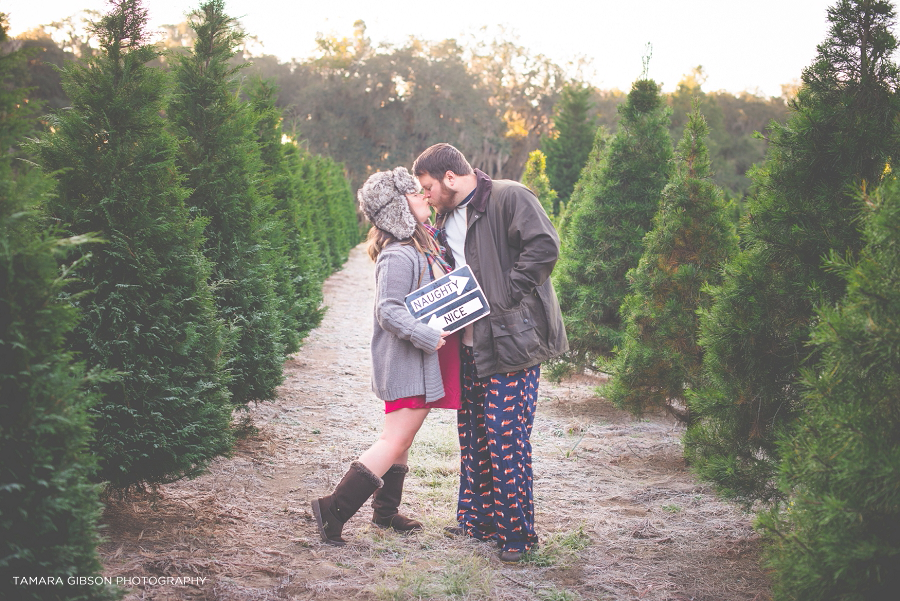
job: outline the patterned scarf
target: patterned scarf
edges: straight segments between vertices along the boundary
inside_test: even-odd
[[[422,224],[435,240],[435,245],[438,249],[440,253],[435,253],[429,249],[426,250],[426,257],[429,263],[432,268],[432,272],[435,278],[441,277],[446,273],[451,271],[452,267],[444,258],[447,249],[439,242],[439,230],[435,227],[427,223]]]

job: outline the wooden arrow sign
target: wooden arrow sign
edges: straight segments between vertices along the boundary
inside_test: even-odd
[[[416,290],[405,297],[405,304],[412,315],[418,320],[440,331],[454,332],[490,313],[490,307],[477,281],[468,266],[463,266],[432,282]]]

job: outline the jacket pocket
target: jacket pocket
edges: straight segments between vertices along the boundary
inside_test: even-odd
[[[527,365],[537,355],[540,344],[538,333],[535,322],[527,308],[522,310],[490,317],[496,356],[500,364],[507,365]]]

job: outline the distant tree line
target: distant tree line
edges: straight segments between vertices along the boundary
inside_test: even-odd
[[[228,455],[246,423],[232,415],[250,403],[274,398],[284,362],[321,318],[321,288],[324,278],[341,265],[361,238],[354,197],[342,165],[286,138],[272,83],[242,80],[243,66],[233,61],[243,37],[219,0],[207,0],[191,17],[195,46],[171,57],[163,70],[159,50],[147,41],[146,12],[139,0],[115,0],[91,28],[100,48],[61,63],[60,79],[65,109],[48,108],[26,84],[42,47],[25,47],[6,38],[5,15],[0,26],[0,149],[0,457],[0,598],[109,599],[118,595],[102,586],[72,585],[66,577],[99,575],[96,523],[100,509],[99,485],[109,496],[201,474],[217,456]],[[62,577],[43,586],[16,586],[12,578]]]
[[[617,108],[627,96],[619,90],[602,90],[571,77],[565,69],[544,56],[534,54],[501,32],[495,40],[429,42],[415,37],[402,46],[374,45],[366,35],[365,23],[359,21],[350,37],[319,36],[317,54],[307,59],[284,62],[271,55],[254,56],[245,46],[231,61],[250,64],[242,72],[245,78],[259,77],[276,85],[275,105],[284,112],[284,129],[313,152],[344,163],[355,188],[373,171],[411,163],[422,149],[436,142],[447,141],[461,149],[475,166],[493,176],[520,180],[530,153],[539,148],[546,154],[565,129],[571,108],[566,90],[579,90],[582,116],[573,115],[575,129],[582,118],[615,133],[619,119]],[[693,97],[701,98],[710,131],[709,140],[713,178],[731,197],[740,200],[749,190],[748,168],[764,157],[766,142],[753,134],[764,130],[771,120],[783,122],[788,112],[785,97],[766,98],[749,93],[704,92],[701,87],[705,77],[701,67],[693,69],[663,101],[674,109],[669,130],[673,141],[679,140]],[[16,43],[39,49],[30,66],[37,95],[55,109],[68,105],[66,97],[51,67],[95,53],[96,40],[76,35],[70,19],[26,33]],[[168,26],[163,47],[175,52],[192,45],[197,34],[185,24]],[[559,197],[557,208],[567,201],[580,167],[566,167],[550,162],[550,171],[570,169],[562,181],[549,174]],[[163,55],[150,64],[171,67],[175,57]],[[590,150],[590,133],[581,147]]]

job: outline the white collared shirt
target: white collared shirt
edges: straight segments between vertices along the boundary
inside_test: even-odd
[[[447,243],[452,253],[456,269],[466,265],[465,250],[465,244],[467,229],[467,219],[468,203],[465,206],[459,207],[447,216],[444,225]],[[473,334],[473,326],[470,324],[463,329],[461,342],[467,346],[473,346],[474,341]]]
[[[455,261],[455,268],[459,268],[466,265],[465,250],[465,244],[467,229],[467,215],[468,205],[458,208],[448,215],[444,224],[447,241]]]

